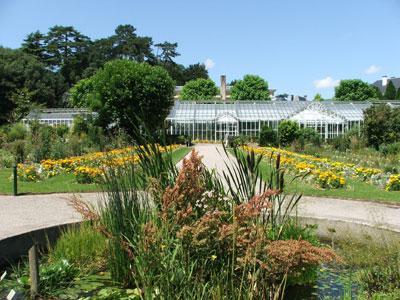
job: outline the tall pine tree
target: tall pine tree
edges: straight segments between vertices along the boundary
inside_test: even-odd
[[[389,81],[385,92],[384,95],[384,99],[387,100],[394,100],[396,97],[396,89],[392,81]]]

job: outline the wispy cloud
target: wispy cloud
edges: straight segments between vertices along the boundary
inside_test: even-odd
[[[207,58],[204,62],[204,64],[207,70],[210,69],[212,69],[215,65],[214,61],[210,58]]]
[[[374,65],[370,65],[366,70],[365,68],[365,73],[368,74],[373,74],[379,72],[381,69],[381,67],[373,64]]]
[[[335,87],[339,84],[340,80],[336,80],[329,76],[326,77],[322,79],[318,79],[314,81],[314,86],[318,89],[325,89]]]

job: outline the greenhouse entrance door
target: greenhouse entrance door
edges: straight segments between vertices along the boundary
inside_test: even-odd
[[[216,120],[215,127],[215,140],[224,140],[228,138],[230,136],[237,136],[238,134],[238,120],[229,114],[218,117]]]

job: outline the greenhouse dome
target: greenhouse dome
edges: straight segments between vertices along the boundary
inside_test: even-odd
[[[363,111],[374,104],[368,101],[341,102],[329,101],[316,102],[258,101],[214,102],[176,101],[167,118],[167,132],[171,135],[185,135],[197,140],[221,140],[231,136],[245,135],[256,137],[261,128],[265,124],[277,130],[280,122],[284,120],[292,120],[296,122],[302,127],[312,127],[326,140],[340,135],[354,127],[360,128],[363,121]],[[385,102],[392,106],[399,106],[399,102]]]

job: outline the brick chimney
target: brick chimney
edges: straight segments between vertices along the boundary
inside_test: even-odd
[[[220,78],[220,88],[221,100],[226,101],[226,75],[221,75]]]

